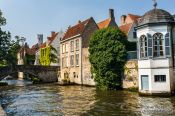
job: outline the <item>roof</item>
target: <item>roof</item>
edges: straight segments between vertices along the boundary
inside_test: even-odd
[[[149,11],[144,14],[139,22],[139,26],[142,25],[150,23],[160,23],[158,22],[164,23],[171,22],[175,22],[174,19],[174,17],[168,12],[164,10],[160,9],[153,9]]]
[[[39,46],[41,47],[39,48],[45,48],[46,46],[46,42],[45,42]]]
[[[72,27],[68,28],[68,29],[63,38],[62,39],[62,40],[66,40],[68,38],[75,36],[79,34],[82,34],[86,26],[90,19],[92,19],[92,17],[82,22],[80,22],[76,25]]]
[[[140,17],[141,19],[141,16],[132,14],[128,14],[128,15],[133,21],[137,21]]]
[[[111,19],[112,18],[109,18],[97,24],[99,28],[100,29],[105,28],[109,26]]]
[[[50,45],[51,44],[58,34],[58,32],[56,33],[51,37],[49,37],[49,41],[48,45]]]
[[[27,44],[23,46],[20,48],[19,54],[20,53],[23,57],[24,55],[24,51],[26,51],[26,54],[31,55],[35,55],[36,49],[38,48],[32,47],[31,50]]]
[[[133,24],[134,23],[128,23],[130,24],[126,24],[119,27],[121,31],[125,33],[126,34],[128,34]]]

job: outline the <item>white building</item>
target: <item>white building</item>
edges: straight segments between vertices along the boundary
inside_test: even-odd
[[[170,13],[166,11],[161,9],[157,9],[156,4],[154,9],[149,11],[142,16],[138,23],[137,30],[138,51],[139,61],[138,59],[139,87],[139,91],[140,93],[153,95],[154,94],[171,94],[171,93],[174,89],[174,73],[173,75],[174,60],[173,55],[174,57],[174,50],[173,50],[175,39],[175,22],[174,18]]]

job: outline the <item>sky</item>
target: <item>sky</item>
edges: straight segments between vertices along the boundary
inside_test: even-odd
[[[73,25],[77,24],[78,20],[84,20],[90,17],[94,18],[96,22],[102,21],[108,18],[109,7],[110,8],[114,9],[117,24],[119,25],[120,17],[122,15],[126,15],[130,13],[143,16],[146,11],[153,9],[153,0],[0,0],[0,10],[3,12],[3,16],[7,19],[7,24],[2,29],[6,31],[10,31],[13,37],[17,35],[25,37],[27,42],[30,46],[37,43],[37,34],[44,34],[44,41],[49,36],[51,31],[55,31],[57,32],[61,30],[65,31],[69,25]],[[175,14],[175,0],[157,0],[158,4],[158,8],[166,10],[172,14]]]

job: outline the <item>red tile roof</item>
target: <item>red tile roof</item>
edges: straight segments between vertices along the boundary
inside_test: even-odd
[[[108,27],[110,23],[111,19],[109,18],[97,24],[99,28],[100,29]]]
[[[26,54],[31,55],[35,55],[36,49],[35,47],[30,48],[26,45],[25,45],[22,47],[21,48],[19,52],[22,56],[23,58],[24,56],[24,51],[26,51]]]
[[[134,23],[128,23],[130,24],[126,24],[119,27],[121,31],[125,33],[125,34],[129,34],[128,33],[130,30],[133,24]]]
[[[46,46],[46,42],[45,42],[39,46],[41,47],[39,48],[45,48]]]
[[[137,15],[132,14],[128,14],[128,15],[134,22],[138,20],[138,19],[142,17]]]
[[[58,32],[56,33],[54,33],[54,35],[50,37],[49,38],[49,46],[51,44],[58,34]]]
[[[61,39],[64,40],[71,37],[75,36],[79,34],[82,34],[87,24],[92,17],[88,19],[82,22],[81,22],[78,24],[72,27],[68,28],[68,29],[63,38]]]

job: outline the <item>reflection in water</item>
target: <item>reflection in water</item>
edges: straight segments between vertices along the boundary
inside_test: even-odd
[[[137,93],[135,93],[124,91],[100,91],[93,88],[77,86],[67,86],[65,87],[52,84],[33,85],[29,85],[23,86],[11,86],[7,87],[1,91],[0,96],[0,100],[2,105],[4,109],[7,113],[7,115],[23,116],[30,115],[34,116],[53,115],[84,115],[94,115],[101,116],[117,115],[117,116],[121,115],[125,116],[126,115],[166,115],[170,114],[171,115],[175,114],[175,97],[167,98],[161,98],[155,97],[157,98],[147,97],[139,97]]]

